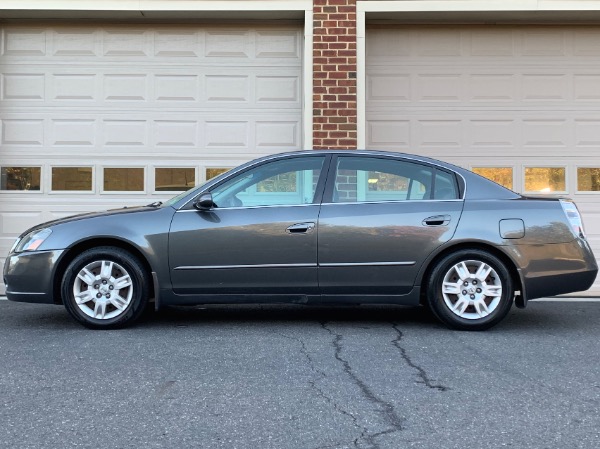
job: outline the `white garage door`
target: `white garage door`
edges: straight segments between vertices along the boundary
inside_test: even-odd
[[[51,27],[7,26],[1,29],[0,56],[0,171],[0,260],[2,264],[15,237],[28,227],[41,222],[82,212],[161,200],[243,162],[265,154],[301,149],[301,100],[302,32],[300,27],[254,27],[250,29],[230,26],[102,26]]]
[[[367,147],[412,152],[438,158],[475,170],[523,193],[562,193],[574,198],[583,214],[588,235],[596,255],[600,257],[600,27],[530,26],[465,26],[423,27],[368,30],[367,38]],[[593,292],[600,293],[600,284],[596,284]]]

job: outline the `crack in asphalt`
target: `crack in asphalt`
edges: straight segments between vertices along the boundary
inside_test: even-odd
[[[429,388],[443,392],[449,390],[449,387],[439,384],[434,384],[430,378],[425,370],[420,366],[414,363],[411,359],[407,353],[406,349],[400,345],[400,343],[404,336],[403,332],[398,328],[398,324],[392,323],[393,328],[397,334],[397,336],[392,342],[393,345],[400,350],[401,355],[406,364],[417,371],[418,375],[422,380],[417,383],[421,383]]]
[[[359,437],[354,440],[354,446],[359,447],[360,442],[363,441],[370,445],[371,449],[379,449],[379,446],[375,440],[380,436],[387,435],[404,430],[403,426],[405,419],[400,417],[392,404],[378,397],[363,380],[362,381],[353,370],[349,362],[341,356],[343,348],[342,344],[343,336],[335,332],[328,327],[326,322],[321,323],[322,328],[332,335],[334,338],[332,342],[335,358],[342,364],[344,372],[349,376],[352,381],[359,389],[364,397],[370,402],[376,405],[378,409],[377,411],[384,419],[390,428],[374,434],[369,434],[369,429],[363,426],[363,431]]]
[[[317,384],[320,381],[328,377],[326,373],[317,367],[307,348],[305,343],[302,339],[295,337],[276,331],[271,332],[275,334],[294,341],[300,344],[300,351],[305,357],[307,359],[309,368],[314,372],[320,376],[318,379],[312,379],[308,381],[310,387],[321,397],[339,413],[349,418],[352,422],[353,426],[360,430],[364,433],[365,429],[359,425],[356,417],[351,413],[344,409],[331,397],[326,394]],[[339,447],[341,443],[337,443],[330,445],[320,446],[315,449],[325,449]]]

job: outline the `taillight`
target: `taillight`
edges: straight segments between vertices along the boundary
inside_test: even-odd
[[[574,232],[578,237],[585,238],[584,228],[581,216],[575,204],[572,200],[562,199],[561,198],[560,202],[564,212],[571,225]]]

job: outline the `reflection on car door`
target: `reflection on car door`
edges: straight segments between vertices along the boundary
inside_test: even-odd
[[[340,156],[333,160],[328,183],[320,214],[318,255],[319,265],[319,282],[322,293],[352,295],[386,295],[405,294],[411,291],[417,274],[426,257],[442,244],[451,238],[456,228],[463,206],[454,174],[440,170],[432,166],[394,159],[354,156]]]
[[[323,181],[320,176],[326,156],[307,156],[268,162],[236,175],[210,189],[217,207],[207,211],[200,211],[191,207],[177,212],[172,222],[169,244],[169,260],[174,293],[181,294],[264,294],[287,295],[316,293],[318,288],[317,271],[317,225]]]

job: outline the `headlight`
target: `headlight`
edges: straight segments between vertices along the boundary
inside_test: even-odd
[[[16,240],[13,244],[9,252],[9,254],[11,254],[15,252],[16,248],[20,242],[21,240],[20,236],[19,238],[16,239]]]
[[[21,239],[18,239],[13,246],[11,252],[15,252],[17,253],[27,251],[34,251],[38,249],[45,240],[49,237],[52,232],[50,228],[44,228],[33,231],[29,233]]]

